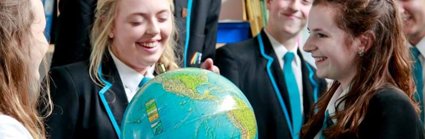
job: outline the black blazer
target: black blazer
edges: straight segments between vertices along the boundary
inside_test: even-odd
[[[264,48],[260,48],[258,38],[259,36],[239,43],[227,45],[217,50],[216,55],[216,63],[220,70],[221,74],[237,85],[246,96],[253,107],[257,121],[258,133],[260,139],[269,139],[276,138],[289,139],[291,136],[286,119],[291,117],[285,117],[283,109],[286,109],[287,113],[290,114],[289,99],[283,73],[267,35],[262,31],[260,34],[262,38],[262,43],[264,44]],[[301,58],[302,70],[303,94],[304,115],[309,115],[312,106],[322,92],[327,88],[326,80],[317,78],[315,74],[315,71],[310,64],[305,61],[299,51],[298,54]],[[277,96],[278,92],[283,98],[285,108],[281,107],[280,102]],[[305,122],[309,117],[304,117]]]
[[[51,83],[50,86],[51,94],[54,106],[52,115],[46,119],[46,126],[48,137],[52,139],[67,139],[76,138],[81,139],[85,138],[96,139],[116,139],[118,138],[116,133],[99,96],[99,92],[103,87],[96,85],[89,77],[89,61],[84,61],[69,65],[53,68],[50,72]],[[111,57],[107,56],[102,64],[103,78],[113,85],[105,92],[106,99],[118,124],[121,125],[121,121],[125,110],[128,104],[127,98],[119,75]]]
[[[55,39],[55,48],[52,59],[51,64],[52,67],[64,65],[81,61],[88,60],[90,55],[91,49],[90,41],[89,37],[91,28],[94,21],[94,12],[97,4],[97,0],[59,0],[59,10],[60,14],[57,18],[56,23],[57,23],[55,31],[56,31]]]
[[[359,128],[358,137],[354,135],[345,135],[340,139],[409,139],[424,139],[424,131],[420,120],[412,105],[410,103],[407,96],[400,90],[393,87],[384,87],[377,92],[372,98],[369,103],[368,110],[363,122],[361,123]],[[322,126],[321,124],[319,125],[312,125],[316,128],[307,133],[305,139],[313,139],[316,134],[318,133]]]
[[[184,50],[186,35],[186,22],[187,16],[184,16],[184,10],[182,9],[187,9],[189,0],[174,0],[175,6],[175,10],[176,22],[180,30],[178,36],[179,34],[178,45],[178,54],[180,58],[186,61],[186,66],[195,67],[200,65],[189,64],[193,55],[197,52],[202,53],[202,57],[201,61],[203,61],[207,58],[214,58],[215,56],[217,32],[218,23],[221,6],[221,0],[192,0],[192,6],[190,20],[190,34],[188,48],[185,56]],[[182,66],[185,62],[183,60]]]
[[[52,63],[52,67],[68,64],[89,59],[91,48],[89,36],[94,20],[94,13],[96,6],[97,0],[60,0],[59,5],[60,14],[58,18],[58,24],[57,29],[55,50],[53,54]],[[214,58],[215,52],[216,38],[218,22],[221,5],[221,0],[193,0],[190,19],[190,36],[188,48],[185,48],[186,30],[187,6],[188,0],[174,0],[175,6],[174,14],[176,18],[176,22],[178,29],[178,38],[177,55],[182,62],[179,66],[183,66],[183,58],[187,60],[186,66],[200,66],[189,64],[192,57],[196,52],[202,53],[202,62],[207,58]],[[184,56],[185,49],[187,49],[186,55]]]

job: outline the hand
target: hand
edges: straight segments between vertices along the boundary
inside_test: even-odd
[[[218,67],[214,65],[213,60],[211,58],[207,58],[201,65],[200,67],[203,69],[209,70],[218,74],[220,74],[220,71]]]

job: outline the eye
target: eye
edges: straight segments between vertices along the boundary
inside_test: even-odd
[[[162,13],[157,16],[159,22],[164,22],[168,20],[169,18],[169,13]]]
[[[302,0],[302,3],[305,5],[311,5],[313,1],[314,0]]]
[[[316,33],[316,36],[319,38],[327,38],[328,36],[322,33]]]
[[[133,26],[137,26],[142,24],[142,22],[131,22],[129,23]]]

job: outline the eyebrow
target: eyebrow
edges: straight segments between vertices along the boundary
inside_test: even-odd
[[[138,12],[130,14],[129,18],[130,17],[135,16],[143,16],[144,17],[148,15],[149,14],[141,12]],[[169,11],[165,9],[164,10],[160,10],[160,11],[156,13],[156,15],[159,14],[161,14]]]
[[[315,28],[313,29],[312,30],[312,31],[316,31],[314,32],[319,31],[325,31],[323,29],[319,28]],[[311,29],[307,27],[307,30],[310,31],[311,31],[311,30]]]

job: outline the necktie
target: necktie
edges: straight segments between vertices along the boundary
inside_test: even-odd
[[[139,82],[138,87],[140,88],[152,78],[146,77],[145,77]]]
[[[413,69],[414,73],[414,80],[416,84],[416,88],[415,99],[419,102],[421,111],[420,119],[421,117],[422,122],[424,122],[424,110],[423,93],[423,79],[422,66],[420,60],[419,61],[420,54],[419,50],[415,47],[411,47],[410,50],[411,53],[414,60],[414,65]]]
[[[292,119],[292,123],[293,127],[292,126],[294,137],[297,139],[299,139],[299,134],[302,124],[302,118],[301,107],[300,96],[299,92],[294,73],[292,69],[292,64],[295,54],[291,52],[287,52],[284,57],[284,73],[285,81],[289,96],[290,100],[291,115]]]
[[[332,126],[333,124],[334,126],[334,124],[330,116],[328,111],[326,110],[325,112],[324,119],[321,131],[320,139],[326,139],[324,135],[324,130]]]

